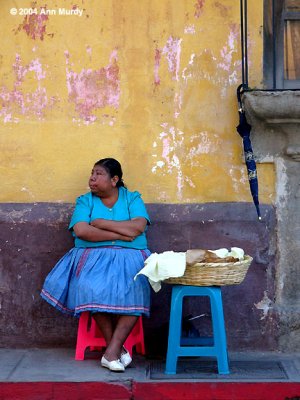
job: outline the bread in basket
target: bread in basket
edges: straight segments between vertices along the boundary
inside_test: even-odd
[[[236,251],[233,249],[242,250],[237,248],[231,248],[232,252],[224,251],[227,249],[222,249],[215,251],[195,249],[186,251],[186,268],[183,276],[174,278],[170,278],[164,281],[164,283],[197,286],[213,286],[236,285],[241,283],[244,279],[253,259],[250,255],[244,255],[244,252]]]

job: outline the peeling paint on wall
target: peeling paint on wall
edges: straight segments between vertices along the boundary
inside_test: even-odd
[[[191,24],[193,25],[186,26],[184,29],[184,33],[187,34],[195,34],[196,32],[195,25]]]
[[[181,45],[182,39],[177,38],[169,37],[166,44],[161,51],[159,48],[155,50],[154,75],[154,82],[155,86],[159,86],[161,82],[160,80],[159,71],[161,60],[162,55],[164,55],[167,61],[168,65],[168,69],[171,74],[172,80],[179,81],[180,59],[181,49]],[[183,92],[180,90],[175,92],[174,97],[174,118],[178,118],[181,110],[183,98]]]
[[[91,46],[86,46],[86,50],[87,54],[89,54],[91,60],[92,53],[92,49]]]
[[[239,192],[240,185],[246,185],[248,181],[248,178],[246,170],[243,166],[231,166],[233,167],[229,168],[228,172],[231,178],[232,185],[234,192],[238,194]]]
[[[182,69],[181,76],[186,85],[189,79],[202,80],[206,80],[211,82],[215,85],[221,87],[221,96],[225,97],[229,86],[234,86],[238,84],[238,74],[241,62],[239,59],[233,59],[237,55],[238,41],[238,28],[236,25],[232,25],[226,42],[221,49],[219,55],[215,55],[211,49],[205,49],[199,54],[191,53],[189,64]],[[213,64],[214,64],[218,67],[213,74],[204,70],[199,70],[194,64],[197,59],[198,65],[203,55],[206,59],[210,58]]]
[[[154,84],[162,86],[165,82],[160,80],[159,72],[163,55],[168,63],[168,69],[174,82],[173,89],[174,118],[177,119],[180,115],[183,107],[186,89],[189,82],[208,81],[220,88],[221,97],[226,97],[228,87],[238,84],[238,72],[241,61],[236,57],[238,44],[238,27],[231,23],[228,36],[224,38],[224,42],[218,54],[211,49],[205,49],[199,54],[191,53],[188,63],[181,68],[181,51],[186,39],[170,36],[163,48],[155,50],[154,65]],[[218,139],[207,132],[201,132],[193,136],[188,143],[183,132],[173,126],[163,122],[161,126],[166,129],[159,134],[159,140],[154,142],[153,148],[159,151],[154,155],[155,163],[151,171],[155,173],[159,170],[163,175],[174,173],[177,177],[177,194],[179,202],[183,197],[183,191],[185,184],[194,187],[194,182],[187,176],[183,175],[182,165],[192,167],[199,162],[199,155],[214,153]],[[232,179],[234,192],[238,194],[241,184],[247,184],[247,177],[242,167],[238,166],[228,170]],[[202,62],[202,56],[206,64],[211,60],[211,65],[217,67],[210,70],[205,68],[199,68]],[[184,33],[195,33],[195,28],[193,24],[184,29]],[[205,2],[198,2],[197,4],[199,17]],[[161,155],[159,152],[161,146]]]
[[[34,40],[39,39],[39,40],[43,40],[46,33],[46,24],[48,20],[48,16],[43,14],[33,14],[31,15],[26,15],[22,23],[18,27],[15,31],[15,33],[17,33],[23,30],[27,35],[30,38]],[[54,35],[49,35],[52,36]]]
[[[21,192],[26,192],[32,200],[33,199],[35,198],[35,197],[33,193],[27,188],[26,187],[22,187],[21,190]]]
[[[264,291],[264,295],[263,299],[259,302],[254,304],[255,306],[258,310],[262,310],[263,314],[261,318],[260,319],[262,320],[266,318],[270,309],[272,308],[272,301],[269,299],[266,291]]]
[[[182,72],[180,74],[181,56],[181,48],[184,42],[182,38],[169,37],[165,46],[161,49],[156,48],[154,59],[154,81],[155,87],[162,84],[159,73],[162,56],[165,56],[168,63],[168,69],[171,74],[173,80],[178,82],[179,84],[175,86],[174,95],[174,118],[177,119],[180,115],[184,101],[185,89],[189,80],[193,80],[197,81],[204,80],[212,82],[216,86],[220,86],[220,93],[222,98],[226,97],[227,93],[228,87],[238,85],[238,72],[240,65],[240,60],[235,60],[234,57],[237,53],[238,38],[239,32],[237,25],[232,24],[226,41],[220,51],[220,55],[215,55],[211,49],[205,49],[198,56],[194,53],[190,54],[190,59],[187,65],[182,68]],[[203,55],[206,60],[211,57],[211,63],[217,67],[212,74],[204,69],[198,68]]]
[[[220,145],[220,140],[218,140],[218,138],[216,134],[210,136],[208,132],[207,131],[203,131],[196,134],[191,137],[191,143],[195,142],[199,142],[196,145],[191,147],[189,152],[187,156],[190,160],[197,156],[201,154],[207,154],[215,152],[216,148],[216,143]]]
[[[188,79],[192,78],[192,75],[191,68],[190,68],[193,64],[195,56],[195,54],[191,54],[190,59],[188,66],[183,69],[182,72],[182,78],[185,83],[186,85],[188,80]],[[189,67],[189,71],[188,69]]]
[[[198,18],[202,15],[203,11],[204,3],[205,5],[205,0],[197,0],[197,3],[195,5],[195,11],[194,15],[197,19]]]
[[[177,38],[173,38],[171,35],[167,41],[167,42],[162,51],[162,54],[166,57],[168,64],[168,69],[172,76],[172,79],[178,81],[179,77],[180,60],[181,46],[182,39]]]
[[[174,113],[174,117],[177,118],[179,117],[182,105],[183,99],[183,94],[181,90],[178,94],[178,92],[175,93],[174,98],[174,105],[175,109]]]
[[[227,44],[222,48],[220,52],[222,61],[217,64],[218,68],[220,68],[227,72],[229,72],[232,65],[232,58],[233,54],[236,50],[236,48],[235,44],[237,41],[237,32],[232,30],[231,30],[228,37]]]
[[[226,73],[226,79],[223,78],[223,84],[222,95],[225,96],[226,94],[226,90],[227,86],[238,85],[238,76],[237,72],[241,62],[241,60],[233,61],[233,57],[234,53],[237,53],[238,36],[239,34],[237,25],[233,25],[229,33],[226,45],[222,48],[220,52],[221,58],[221,62],[217,62],[217,67],[222,70]]]
[[[238,26],[232,25],[226,42],[220,51],[219,55],[215,56],[212,51],[205,49],[199,56],[192,52],[188,65],[184,66],[180,75],[180,66],[181,62],[180,57],[181,53],[182,39],[170,37],[162,50],[155,49],[154,76],[154,83],[156,86],[161,84],[159,72],[162,54],[166,57],[168,64],[168,69],[172,76],[172,79],[180,83],[178,88],[177,86],[174,95],[174,118],[178,118],[181,111],[184,99],[184,90],[189,80],[207,80],[220,87],[222,97],[226,97],[228,86],[238,85],[238,71],[240,64],[240,60],[234,60],[234,56],[237,52],[238,36]],[[217,65],[216,73],[212,74],[203,70],[199,69],[198,65],[203,54],[205,58],[210,57],[213,64]],[[194,64],[197,59],[197,65]]]
[[[41,85],[41,81],[46,78],[46,74],[38,58],[32,60],[28,65],[22,65],[21,55],[16,54],[16,60],[12,67],[16,77],[13,86],[13,90],[9,90],[6,86],[3,85],[0,90],[0,98],[2,101],[2,107],[0,111],[0,115],[3,119],[4,122],[18,122],[19,120],[18,115],[30,116],[34,115],[39,119],[43,119],[44,117],[45,110],[53,106],[57,100],[54,96],[48,99],[46,88]],[[34,72],[37,83],[37,89],[31,92],[25,92],[22,88],[22,84],[30,72]]]
[[[184,185],[186,184],[195,189],[195,185],[192,179],[188,176],[183,174],[182,166],[187,166],[190,168],[199,165],[199,155],[215,152],[217,147],[209,137],[208,132],[199,132],[188,139],[182,131],[166,123],[160,124],[164,129],[159,135],[158,139],[161,144],[159,147],[157,141],[153,142],[153,149],[157,150],[152,156],[156,160],[152,169],[153,174],[158,172],[163,175],[176,173],[177,179],[177,192],[178,200],[182,200]],[[217,135],[212,135],[215,141],[218,141]],[[158,154],[160,150],[162,154]]]
[[[115,109],[119,107],[120,90],[119,67],[117,61],[117,52],[115,49],[111,54],[109,63],[106,67],[102,67],[97,70],[87,69],[83,69],[78,73],[72,71],[70,61],[70,55],[68,51],[65,51],[66,63],[67,64],[66,73],[67,85],[69,97],[69,101],[75,104],[75,110],[80,118],[86,125],[94,122],[98,119],[94,111],[108,107]],[[106,113],[102,115],[102,122],[111,125],[113,125],[115,121],[115,116]],[[89,51],[91,54],[91,48]]]
[[[182,170],[178,156],[176,150],[182,146],[184,139],[184,133],[177,129],[172,126],[170,126],[166,123],[161,125],[164,129],[164,131],[160,133],[159,138],[161,142],[162,148],[161,160],[158,160],[152,170],[153,173],[156,173],[157,168],[163,169],[162,174],[172,174],[174,170],[177,175],[177,190],[179,198],[183,197],[182,196],[183,182],[183,175]],[[157,146],[156,141],[153,147]]]

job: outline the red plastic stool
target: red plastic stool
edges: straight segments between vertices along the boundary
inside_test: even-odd
[[[79,321],[77,336],[77,342],[76,347],[75,360],[84,360],[84,357],[86,348],[90,347],[90,350],[97,350],[106,347],[106,343],[102,334],[98,328],[95,320],[91,317],[90,312],[82,312]],[[139,317],[133,329],[124,344],[131,356],[133,347],[135,346],[136,352],[143,355],[145,354],[144,335],[143,330],[142,317]]]

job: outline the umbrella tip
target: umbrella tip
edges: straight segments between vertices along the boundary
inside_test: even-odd
[[[258,220],[261,221],[262,221],[262,217],[260,216],[258,216]]]

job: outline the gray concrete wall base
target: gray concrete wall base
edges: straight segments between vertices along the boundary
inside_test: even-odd
[[[278,318],[280,322],[280,326],[278,334],[278,340],[279,349],[284,349],[285,352],[290,352],[299,351],[296,349],[300,349],[300,310],[298,306],[289,306],[285,307],[280,307],[277,311],[279,318]]]
[[[247,119],[252,126],[252,131],[251,135],[255,157],[259,163],[274,163],[276,171],[276,213],[278,236],[278,256],[276,262],[276,278],[275,282],[276,298],[275,304],[279,317],[281,329],[279,333],[279,349],[300,350],[299,331],[299,314],[293,311],[300,308],[300,281],[299,277],[300,255],[300,148],[300,91],[269,92],[265,91],[252,91],[245,93],[243,97]]]

